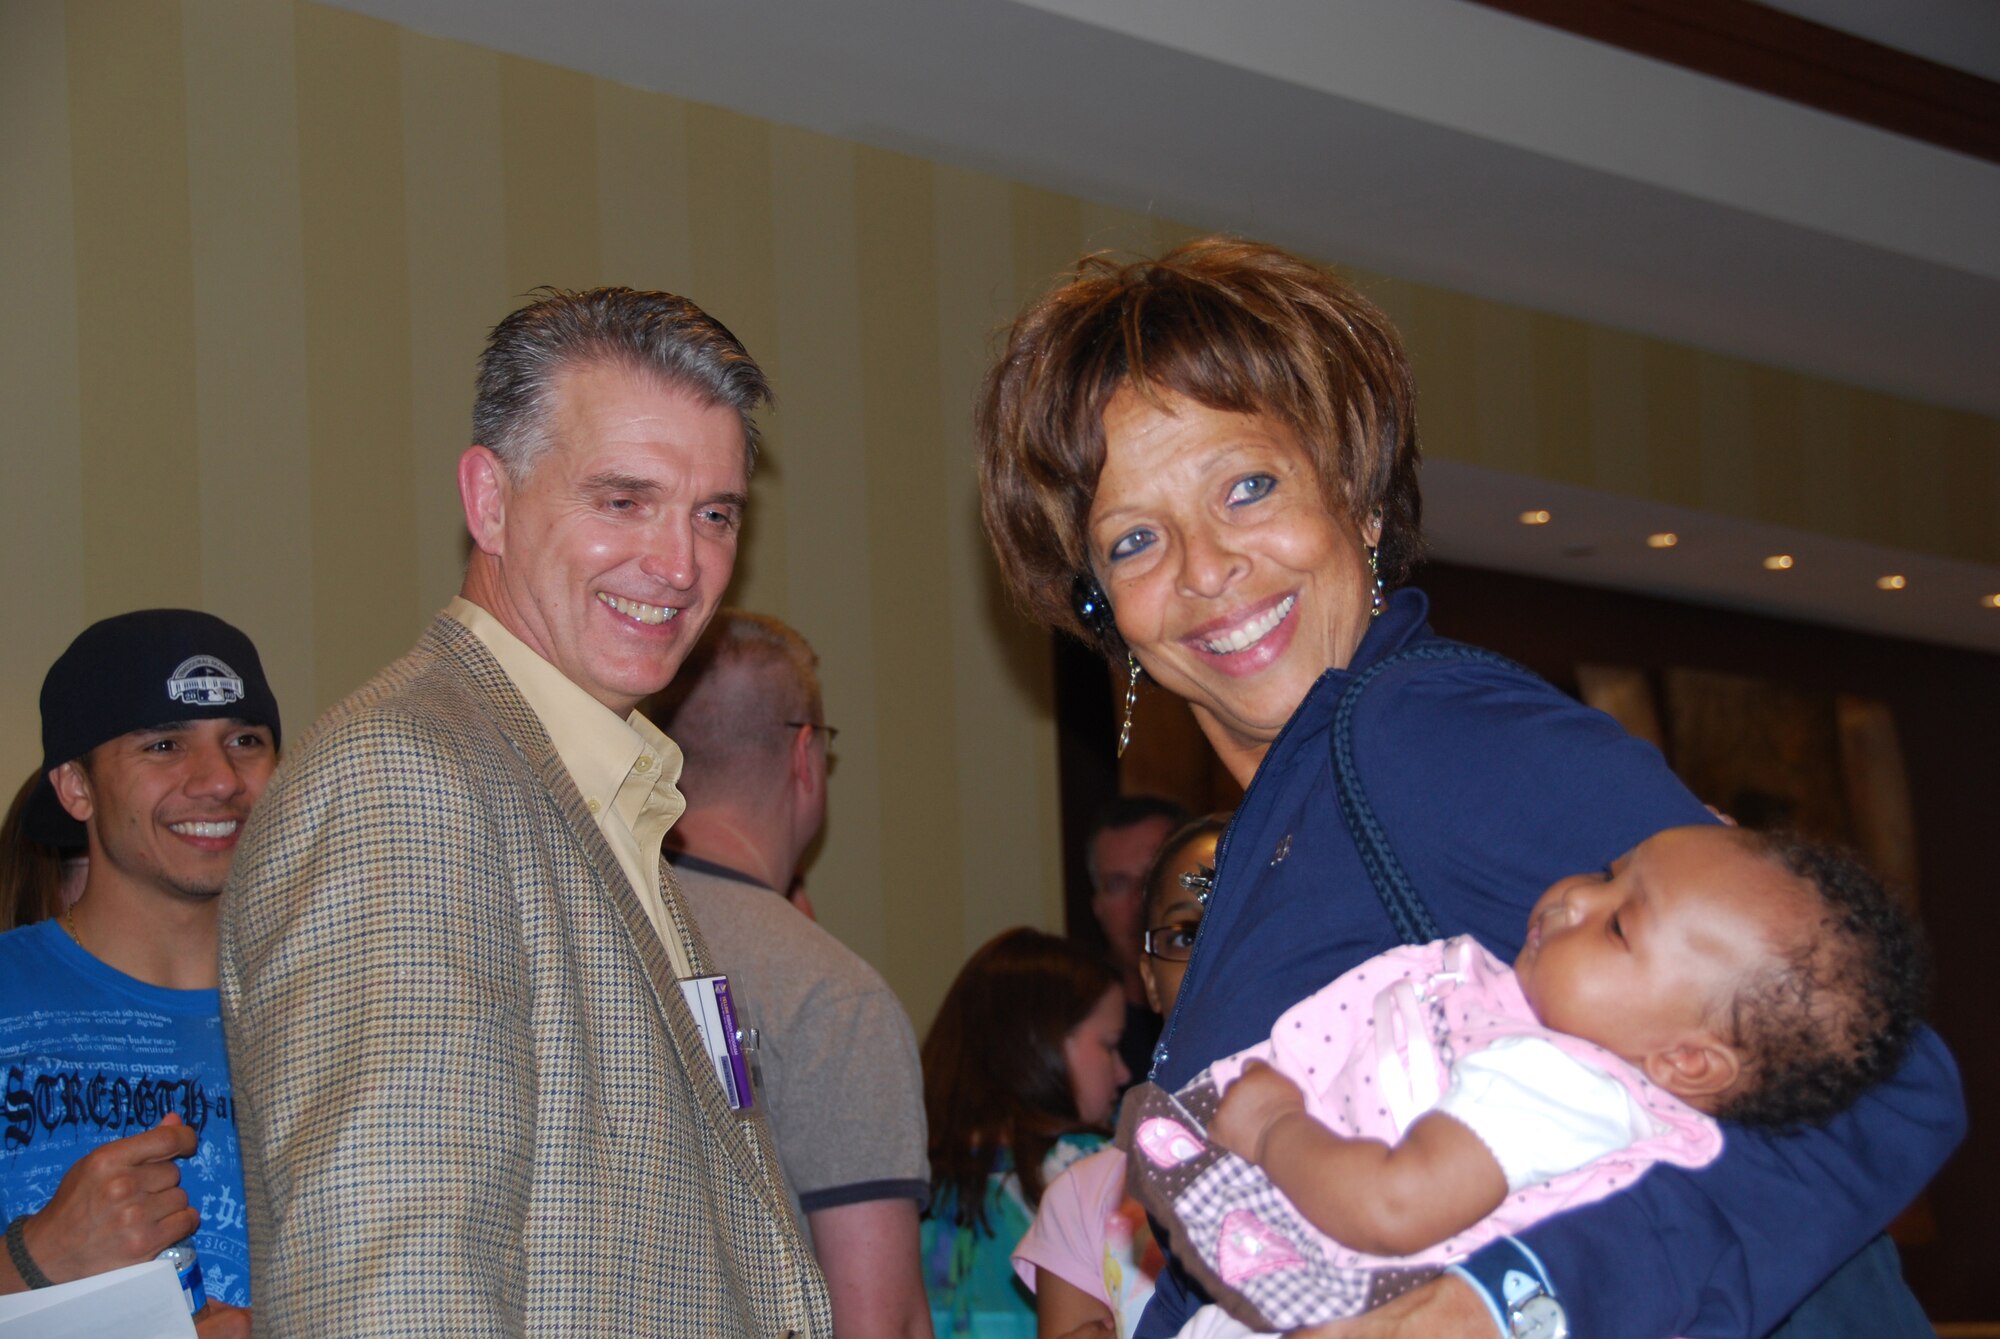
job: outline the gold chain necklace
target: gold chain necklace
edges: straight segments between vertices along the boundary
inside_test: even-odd
[[[76,928],[73,915],[74,902],[64,907],[62,923],[67,932],[81,949],[88,953],[89,951]]]

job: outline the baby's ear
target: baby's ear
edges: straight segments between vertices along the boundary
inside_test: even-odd
[[[1646,1055],[1642,1067],[1649,1080],[1697,1108],[1706,1110],[1717,1104],[1713,1100],[1734,1088],[1742,1074],[1742,1059],[1736,1050],[1711,1036],[1704,1036]]]

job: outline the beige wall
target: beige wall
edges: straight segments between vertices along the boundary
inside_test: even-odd
[[[144,604],[198,604],[237,621],[259,641],[294,730],[404,648],[456,585],[463,547],[450,466],[466,438],[472,362],[484,330],[534,285],[614,282],[682,290],[724,318],[768,366],[781,393],[733,599],[798,624],[823,655],[829,718],[841,728],[830,831],[811,881],[824,920],[887,974],[922,1024],[967,950],[1004,926],[1060,921],[1047,643],[1000,607],[976,516],[968,410],[996,326],[1052,274],[1087,248],[1155,249],[1187,233],[1179,226],[429,37],[307,2],[19,0],[0,8],[0,280],[15,313],[0,331],[0,542],[7,578],[0,650],[0,762],[22,776],[38,758],[35,692],[47,664],[86,621]],[[1361,276],[1409,333],[1423,379],[1426,442],[1434,455],[1955,557],[2000,562],[2000,424],[1394,280]]]

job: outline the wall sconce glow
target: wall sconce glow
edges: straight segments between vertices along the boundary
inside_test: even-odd
[[[1678,543],[1678,535],[1671,532],[1660,532],[1647,535],[1646,542],[1647,546],[1654,549],[1666,549],[1675,547]]]
[[[1980,602],[1982,606],[1991,609],[2000,609],[2000,593],[1984,595]]]
[[[1531,526],[1547,525],[1553,517],[1547,509],[1537,509],[1521,512],[1518,518],[1521,524]]]
[[[1908,585],[1905,576],[1898,574],[1889,574],[1877,579],[1876,584],[1878,588],[1886,591],[1903,589]]]
[[[1789,554],[1777,554],[1766,557],[1763,561],[1763,567],[1768,570],[1776,571],[1789,570],[1794,566],[1794,557]]]

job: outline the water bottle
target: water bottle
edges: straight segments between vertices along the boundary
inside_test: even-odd
[[[175,1268],[190,1315],[200,1312],[207,1302],[197,1250],[191,1237],[162,1251],[155,1259],[169,1261]]]

